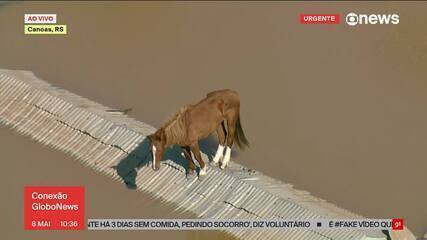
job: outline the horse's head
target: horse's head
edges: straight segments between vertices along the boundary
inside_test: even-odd
[[[163,128],[161,128],[154,133],[148,136],[149,139],[151,143],[150,146],[152,152],[153,160],[152,159],[153,165],[152,164],[153,170],[159,170],[160,168],[160,161],[163,155],[165,149],[166,141],[166,136]]]

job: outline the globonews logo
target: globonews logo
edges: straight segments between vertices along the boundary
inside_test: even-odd
[[[383,25],[386,24],[395,24],[393,25],[399,24],[400,19],[398,14],[358,14],[351,12],[347,14],[345,19],[346,23],[350,26],[354,26],[364,24],[366,25],[371,24],[376,25],[374,24],[379,24]]]

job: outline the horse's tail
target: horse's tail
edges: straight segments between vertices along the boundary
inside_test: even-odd
[[[240,120],[240,114],[239,114],[237,119],[236,126],[236,131],[235,138],[236,142],[239,147],[239,148],[244,149],[247,147],[249,147],[249,143],[243,131]]]

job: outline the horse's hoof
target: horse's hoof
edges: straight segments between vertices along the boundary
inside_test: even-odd
[[[199,176],[202,176],[207,174],[207,170],[208,168],[205,164],[205,167],[200,169],[199,172]]]
[[[200,175],[199,173],[198,178],[199,182],[200,181],[204,180],[207,176],[206,174]]]
[[[211,166],[215,167],[219,166],[219,163],[214,161],[211,161],[210,164]]]
[[[206,177],[206,175],[199,175],[198,178],[199,181],[203,181]]]
[[[213,162],[217,164],[218,164],[218,163],[223,161],[223,157],[219,158],[216,158],[212,159],[212,163]]]
[[[225,164],[221,164],[220,168],[223,170],[225,169],[227,165]]]
[[[191,171],[190,171],[186,174],[186,178],[189,180],[194,178],[196,176],[196,172],[193,170]]]

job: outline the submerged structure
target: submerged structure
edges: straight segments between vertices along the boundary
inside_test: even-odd
[[[350,219],[362,217],[311,195],[307,192],[294,189],[292,185],[284,183],[231,161],[226,171],[211,166],[202,182],[195,178],[188,181],[185,176],[185,160],[177,149],[173,149],[166,153],[166,160],[162,161],[162,168],[158,171],[151,170],[151,156],[147,152],[147,141],[146,136],[154,132],[155,128],[88,99],[76,95],[68,91],[56,88],[44,81],[37,78],[31,71],[0,70],[0,122],[13,128],[21,134],[28,136],[40,143],[69,154],[84,165],[117,181],[122,181],[140,191],[148,192],[154,197],[176,206],[176,210],[189,211],[201,218],[222,219],[306,219],[339,218]],[[380,231],[348,230],[236,230],[226,230],[235,237],[245,239],[387,239],[386,235]],[[411,237],[410,231],[406,231],[407,236]],[[203,159],[208,162],[206,154]]]

